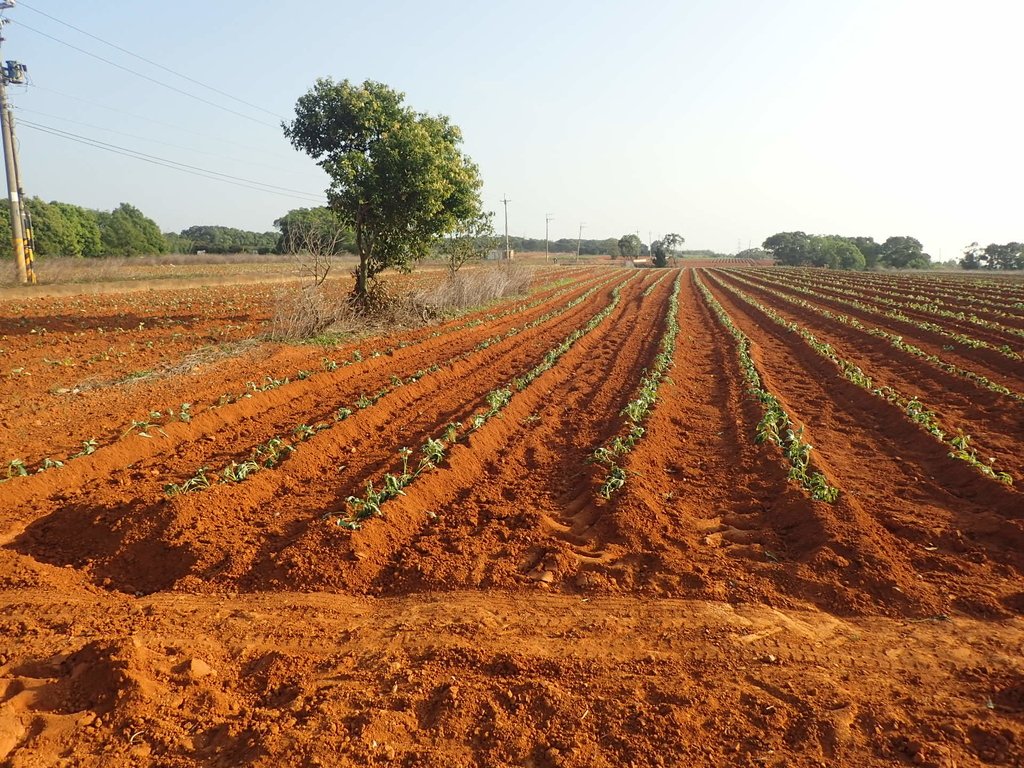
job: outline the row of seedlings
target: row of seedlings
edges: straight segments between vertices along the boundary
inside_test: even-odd
[[[896,309],[907,309],[930,315],[967,323],[999,333],[1020,337],[1024,337],[1024,329],[1007,326],[1000,322],[984,319],[972,313],[944,308],[941,302],[933,297],[918,296],[908,297],[897,292],[874,288],[874,293],[866,293],[839,279],[825,280],[816,280],[808,278],[809,283],[841,293],[848,296],[872,302]],[[1024,317],[1003,313],[1006,318],[1024,321]]]
[[[896,349],[913,356],[949,374],[968,380],[977,386],[1008,397],[1019,402],[1024,402],[1024,394],[1014,391],[982,374],[960,367],[905,341],[902,336],[880,328],[866,325],[856,318],[833,311],[800,298],[772,288],[760,283],[755,283],[742,277],[738,273],[729,271],[729,279],[769,294],[792,305],[855,329],[863,333],[885,340]]]
[[[1016,321],[1024,321],[1024,316],[1008,311],[1008,308],[1017,308],[1007,301],[996,301],[972,295],[969,287],[961,286],[965,291],[947,291],[937,286],[930,286],[928,295],[920,293],[923,287],[894,281],[890,278],[881,278],[858,271],[855,279],[831,273],[827,284],[859,289],[868,288],[892,298],[933,304],[938,307],[947,308],[951,311],[962,312],[965,304],[973,311],[981,311]],[[809,276],[814,274],[805,270],[796,270],[798,274]]]
[[[377,487],[368,479],[364,495],[347,497],[345,512],[328,515],[336,525],[348,530],[358,530],[366,520],[383,515],[382,507],[389,500],[404,494],[404,490],[425,471],[437,468],[442,464],[448,449],[462,438],[484,426],[488,421],[501,413],[518,393],[522,391],[540,375],[554,366],[557,362],[573,345],[603,322],[619,306],[622,290],[637,276],[634,274],[615,287],[610,302],[590,319],[585,326],[572,332],[560,343],[548,351],[539,363],[523,375],[515,378],[506,386],[490,391],[484,398],[484,406],[462,423],[450,423],[440,436],[428,439],[420,450],[420,457],[413,468],[410,462],[413,452],[406,447],[399,450],[403,469],[399,474],[386,473]]]
[[[825,475],[813,468],[811,457],[812,446],[803,440],[803,427],[795,428],[792,420],[776,396],[765,388],[761,376],[751,355],[751,340],[733,322],[730,316],[702,281],[698,274],[694,272],[694,279],[701,294],[720,322],[736,341],[741,372],[748,385],[749,391],[761,405],[763,416],[756,428],[755,441],[760,444],[767,442],[779,446],[790,464],[789,478],[799,483],[816,500],[833,503],[838,499],[840,491],[829,483]]]
[[[141,437],[150,438],[155,430],[165,434],[161,428],[175,422],[189,423],[193,417],[193,403],[182,403],[179,409],[169,408],[165,411],[151,410],[144,420],[132,420],[130,425],[117,439],[123,439],[133,433]],[[519,304],[451,328],[431,333],[430,338],[467,329],[517,313],[527,311],[554,298],[571,292],[578,287],[574,284],[565,287],[568,280],[563,278],[541,286],[540,292],[557,289],[553,296],[545,296],[529,302]],[[61,460],[47,457],[33,467],[20,458],[10,461],[5,477],[0,477],[0,483],[15,477],[22,477],[61,467],[67,462],[93,453],[100,447],[96,437],[83,442],[83,449]],[[271,391],[285,386],[295,381],[305,380],[317,375],[316,371],[299,370],[294,377],[276,378],[268,375],[263,382],[247,381],[243,392],[237,395],[224,394],[209,406],[211,410],[251,397],[258,393]],[[350,358],[340,362],[324,356],[321,361],[323,371],[329,373],[367,360],[360,349],[355,349]],[[382,351],[376,350],[369,355],[369,360],[392,354],[396,351],[423,342],[401,342]],[[189,486],[189,492],[209,487],[200,480]],[[209,468],[201,468],[196,475],[197,479],[209,472]],[[421,370],[408,379],[412,381],[424,374]],[[232,475],[232,468],[225,467],[225,477]],[[172,484],[166,488],[182,488],[178,485]],[[287,439],[279,436],[271,441]]]
[[[942,425],[936,413],[915,397],[909,397],[889,385],[875,385],[871,378],[860,367],[841,357],[830,344],[821,342],[808,330],[797,323],[788,320],[736,287],[726,285],[716,279],[716,284],[760,311],[777,324],[799,337],[815,352],[835,365],[846,379],[875,396],[898,407],[909,420],[949,449],[948,457],[966,462],[985,476],[1006,484],[1012,484],[1013,477],[1005,472],[997,472],[990,463],[985,463],[978,458],[975,450],[971,448],[971,436],[958,428],[953,435]]]
[[[625,485],[628,474],[620,462],[642,438],[645,433],[644,422],[656,402],[658,390],[671,366],[675,352],[677,337],[680,330],[678,320],[679,298],[683,272],[678,272],[669,301],[665,330],[659,344],[659,350],[649,371],[644,371],[634,396],[620,413],[628,419],[621,433],[593,452],[591,459],[604,466],[607,471],[598,492],[608,500]]]
[[[364,393],[353,403],[354,409],[342,405],[334,412],[333,422],[320,422],[313,425],[300,424],[292,430],[291,435],[278,435],[253,449],[249,458],[241,462],[232,461],[218,473],[211,476],[209,467],[201,467],[193,477],[180,484],[172,483],[165,486],[165,491],[169,496],[205,490],[217,481],[237,483],[242,482],[261,470],[273,468],[314,435],[350,417],[357,411],[363,411],[376,405],[381,399],[402,387],[416,382],[423,378],[468,358],[474,353],[533,328],[537,327],[567,312],[584,302],[600,289],[617,278],[613,276],[592,287],[566,303],[525,324],[488,338],[477,344],[472,351],[463,353],[444,361],[419,370],[404,379],[393,375],[389,384],[370,394]]]
[[[841,289],[824,286],[809,280],[804,282],[828,289],[837,293],[844,294],[845,298],[823,294],[808,287],[802,282],[780,277],[776,275],[770,281],[807,295],[853,307],[869,314],[879,315],[911,325],[925,331],[935,333],[971,349],[988,349],[1017,362],[1024,359],[1007,345],[997,346],[986,341],[954,331],[929,321],[916,319],[897,309],[883,309],[864,302],[849,295],[850,292]]]

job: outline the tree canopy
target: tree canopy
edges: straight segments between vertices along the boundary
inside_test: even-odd
[[[779,264],[790,266],[815,266],[835,269],[860,270],[880,267],[903,268],[927,268],[930,264],[930,256],[923,252],[922,244],[913,237],[902,236],[889,238],[882,244],[878,244],[872,237],[858,237],[809,235],[801,231],[778,233],[766,239],[762,245]]]
[[[294,209],[275,221],[274,225],[281,233],[277,236],[276,249],[278,253],[287,253],[301,247],[303,242],[313,233],[322,242],[331,242],[334,253],[354,253],[356,249],[355,234],[352,228],[342,223],[338,217],[331,209],[324,207]]]
[[[631,233],[622,236],[618,241],[618,250],[620,255],[624,257],[640,257],[642,250],[642,243],[639,237],[635,233]]]
[[[330,207],[343,223],[353,228],[360,262],[356,275],[355,296],[365,303],[369,279],[388,267],[408,269],[414,261],[427,256],[439,239],[480,214],[479,192],[482,185],[476,165],[461,151],[462,133],[445,117],[415,112],[404,104],[404,94],[369,79],[360,85],[320,78],[311,90],[297,100],[294,120],[283,127],[293,146],[311,155],[332,179],[327,193]]]
[[[970,270],[977,269],[1002,270],[1013,269],[1024,269],[1024,243],[1016,242],[1012,242],[1004,244],[990,244],[982,248],[977,243],[973,243],[964,249],[964,255],[959,263],[962,268]]]
[[[676,256],[678,247],[685,243],[685,238],[675,233],[671,233],[658,240],[654,241],[651,246],[651,252],[653,255],[653,262],[655,267],[663,267],[667,266],[669,256]]]

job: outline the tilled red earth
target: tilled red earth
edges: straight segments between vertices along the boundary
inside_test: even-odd
[[[741,291],[808,330],[881,384],[922,397],[942,419],[956,423],[1016,479],[1022,468],[1021,401],[978,386],[772,293],[791,291],[772,269],[606,270],[545,272],[533,294],[444,323],[323,349],[250,342],[204,360],[183,316],[134,306],[133,327],[93,373],[103,384],[85,388],[75,374],[97,328],[108,328],[116,296],[89,297],[69,328],[7,312],[3,365],[24,370],[5,378],[4,459],[22,459],[28,473],[0,484],[0,760],[14,766],[85,765],[824,766],[1024,764],[1024,505],[1019,491],[957,460],[896,405],[853,384],[831,363],[742,297]],[[741,373],[736,345],[697,288],[697,274],[751,344],[760,377],[813,445],[814,462],[841,493],[834,504],[815,501],[793,480],[781,449],[754,440],[762,412]],[[674,321],[680,332],[641,438],[622,460],[626,484],[605,499],[606,468],[591,455],[629,427],[626,414]],[[355,501],[403,472],[402,448],[411,449],[411,470],[432,437],[445,445],[444,457],[351,531]],[[193,300],[187,313],[239,345],[267,318],[236,300]],[[159,375],[127,377],[131,366],[154,348]],[[48,407],[34,412],[19,397],[27,378]],[[991,364],[995,356],[956,349],[958,366]],[[507,386],[510,397],[476,428],[472,423]],[[998,372],[1014,380],[1013,359],[1001,357]],[[1001,294],[986,284],[977,294],[988,302]],[[547,359],[533,380],[516,380]]]

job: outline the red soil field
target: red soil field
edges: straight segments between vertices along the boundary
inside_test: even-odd
[[[559,267],[539,270],[532,292],[439,323],[320,344],[291,345],[263,340],[275,288],[246,285],[0,301],[0,765],[20,766],[911,766],[1024,765],[1024,399],[1024,363],[993,347],[970,346],[972,326],[921,310],[903,321],[840,302],[846,289],[872,296],[950,295],[1015,308],[1019,283],[937,276],[857,275],[708,263],[667,270]],[[756,376],[811,449],[809,466],[839,493],[834,502],[818,501],[792,476],[793,460],[777,443],[756,440],[765,413],[716,305],[747,340]],[[896,347],[867,326],[898,334],[923,354]],[[846,371],[806,341],[801,329],[850,367]],[[397,481],[401,489],[373,507],[374,495]],[[633,414],[653,386],[653,405]]]

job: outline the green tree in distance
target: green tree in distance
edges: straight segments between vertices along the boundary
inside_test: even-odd
[[[355,234],[351,227],[343,224],[332,210],[326,207],[293,209],[273,223],[280,231],[276,247],[277,253],[288,253],[294,250],[310,232],[316,232],[319,238],[333,243],[337,251],[336,255],[342,253],[354,253],[356,249]]]
[[[103,249],[106,254],[118,256],[131,256],[164,252],[166,245],[163,236],[155,222],[147,217],[138,209],[128,203],[123,203],[110,213],[100,211],[97,215],[99,230]]]
[[[923,253],[922,243],[915,238],[907,236],[894,236],[887,239],[881,246],[880,263],[886,266],[897,268],[920,268],[927,267],[930,262],[930,255]]]
[[[415,261],[427,256],[438,239],[481,213],[479,192],[482,185],[476,165],[461,151],[462,133],[445,117],[418,113],[404,105],[404,94],[369,79],[360,85],[320,78],[311,90],[297,100],[295,119],[283,129],[294,146],[312,156],[331,178],[327,201],[342,222],[354,229],[359,262],[354,293],[358,305],[367,306],[369,280],[388,267],[409,270]]]
[[[479,261],[485,258],[488,252],[496,247],[498,242],[493,229],[493,212],[481,212],[475,217],[462,221],[455,230],[441,240],[439,250],[448,267],[450,275],[454,276],[462,266],[472,261]]]
[[[621,237],[618,242],[619,253],[624,257],[638,257],[641,255],[642,243],[639,237],[635,234],[626,234]]]
[[[674,257],[677,249],[685,242],[685,238],[675,233],[671,233],[666,235],[660,240],[655,241],[651,246],[651,251],[653,255],[653,262],[655,267],[666,267],[670,256]]]

